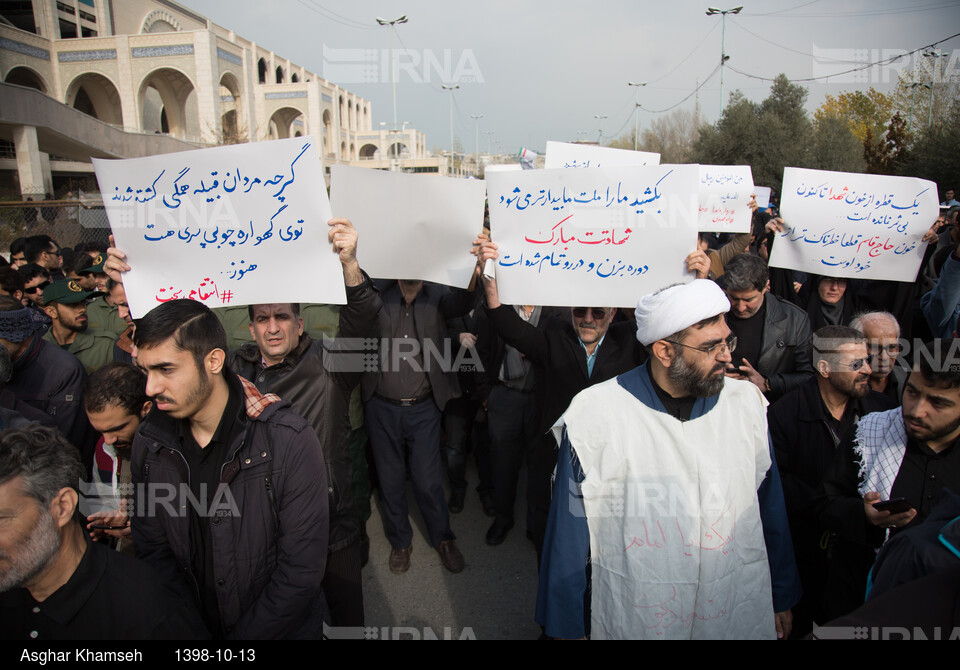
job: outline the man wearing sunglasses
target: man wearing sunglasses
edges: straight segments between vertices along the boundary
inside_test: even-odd
[[[792,607],[800,595],[780,483],[768,440],[765,399],[754,385],[724,376],[737,343],[723,317],[731,305],[720,288],[710,280],[699,279],[642,297],[636,309],[637,339],[650,354],[646,364],[581,392],[573,400],[555,431],[561,435],[556,480],[541,568],[536,618],[550,637],[606,639],[732,639],[789,637]]]
[[[26,306],[42,311],[43,299],[43,291],[51,282],[49,273],[42,267],[36,264],[27,264],[22,266],[17,270],[24,282],[24,293],[22,302]]]
[[[829,571],[824,607],[828,618],[840,617],[863,604],[869,572],[879,548],[902,529],[915,527],[927,519],[949,491],[960,491],[960,361],[957,339],[934,339],[914,347],[912,369],[904,384],[901,407],[864,416],[858,424],[854,435],[840,446],[836,457],[824,477],[813,506],[823,526],[836,534]]]
[[[531,533],[540,558],[551,500],[551,476],[557,464],[557,442],[549,431],[577,393],[590,386],[607,380],[633,368],[646,358],[635,337],[635,324],[631,321],[612,324],[617,309],[607,307],[570,307],[568,320],[556,319],[555,327],[540,328],[523,320],[512,306],[501,304],[495,279],[484,278],[487,316],[505,343],[513,347],[531,361],[536,381],[534,392],[540,417],[536,434],[540,436],[536,444],[530,451],[528,466],[532,471],[528,483],[528,500],[533,509]],[[498,258],[497,246],[483,234],[474,241],[480,268],[486,260]]]
[[[801,638],[811,632],[813,623],[826,621],[821,605],[826,584],[828,549],[823,539],[824,531],[812,513],[813,499],[841,444],[852,436],[859,419],[869,413],[891,409],[898,403],[883,394],[871,390],[870,382],[872,371],[866,337],[859,331],[845,326],[825,326],[812,335],[812,360],[817,374],[772,405],[768,413],[770,432],[784,488],[784,496],[804,594],[794,613],[794,636]]]

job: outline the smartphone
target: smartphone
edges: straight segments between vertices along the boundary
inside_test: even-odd
[[[121,526],[92,525],[88,528],[98,530],[123,530],[129,527],[125,525]]]
[[[743,362],[742,356],[737,356],[736,354],[732,354],[732,360],[726,371],[731,374],[743,375],[742,371],[739,369]]]
[[[877,502],[873,504],[873,507],[879,511],[888,511],[894,514],[902,513],[913,509],[913,505],[903,497],[899,497],[891,499]]]

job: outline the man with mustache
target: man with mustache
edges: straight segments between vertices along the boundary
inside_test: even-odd
[[[713,281],[698,279],[688,284],[671,286],[641,298],[636,309],[637,338],[651,355],[646,364],[577,394],[562,418],[560,452],[538,590],[537,619],[550,637],[608,639],[670,639],[769,638],[790,636],[791,607],[799,600],[799,587],[779,479],[768,440],[765,399],[753,384],[724,377],[737,343],[723,317],[731,304]]]
[[[812,501],[841,444],[852,435],[860,418],[870,413],[892,409],[898,403],[883,394],[871,390],[870,383],[872,372],[865,335],[853,328],[834,325],[821,328],[812,335],[812,358],[817,374],[773,404],[767,412],[771,436],[782,481],[792,537],[803,586],[803,599],[794,612],[794,636],[802,638],[810,632],[813,621],[823,622],[820,607],[828,564],[828,551],[823,540],[823,531],[812,511]]]
[[[133,439],[142,419],[146,417],[152,405],[146,394],[146,377],[140,369],[128,364],[110,363],[91,374],[84,386],[83,396],[84,408],[93,429],[101,434],[94,454],[93,481],[100,484],[107,503],[102,510],[87,514],[88,522],[87,527],[95,541],[113,538],[116,549],[134,555],[127,510],[121,502],[125,496],[124,489],[131,489],[130,452]]]
[[[505,343],[514,348],[530,361],[536,381],[534,395],[539,414],[536,444],[528,450],[528,505],[532,508],[531,535],[540,561],[551,498],[551,476],[557,464],[557,442],[549,431],[577,393],[590,386],[604,381],[631,369],[643,361],[645,356],[635,337],[635,327],[631,320],[613,324],[618,309],[609,307],[570,307],[568,317],[546,327],[535,326],[521,318],[514,307],[500,302],[496,279],[484,279],[487,317]],[[484,234],[474,241],[480,268],[486,260],[498,258],[497,246]],[[710,262],[702,251],[696,256],[705,277]],[[505,534],[511,524],[491,528],[494,539]]]
[[[203,639],[210,637],[189,600],[180,600],[167,591],[159,575],[144,563],[90,541],[80,524],[78,511],[86,512],[79,488],[84,476],[79,456],[56,429],[33,423],[21,428],[11,428],[0,433],[0,617],[0,639],[28,640],[41,643],[47,640],[85,640]]]
[[[842,446],[826,476],[815,505],[821,524],[837,535],[829,571],[824,608],[828,620],[848,613],[863,603],[867,578],[878,548],[892,535],[904,528],[911,528],[923,521],[944,495],[944,490],[960,491],[960,408],[960,341],[943,338],[915,348],[913,368],[904,385],[901,407],[868,415],[860,420],[855,435]],[[896,500],[888,506],[879,503]]]

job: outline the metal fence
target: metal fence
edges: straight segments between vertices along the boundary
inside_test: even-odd
[[[61,247],[74,247],[81,243],[95,242],[103,245],[107,243],[110,230],[104,208],[98,201],[80,200],[37,200],[0,201],[0,252],[7,256],[11,242],[17,238],[43,234],[51,236]]]

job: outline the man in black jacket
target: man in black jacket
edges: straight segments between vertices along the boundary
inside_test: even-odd
[[[146,504],[136,507],[132,523],[135,551],[187,597],[195,597],[213,637],[235,639],[320,638],[326,609],[321,583],[327,558],[328,496],[316,494],[329,486],[322,452],[316,433],[276,395],[261,395],[251,383],[235,375],[226,365],[226,335],[219,320],[206,306],[191,300],[173,300],[155,308],[139,321],[135,336],[139,363],[147,373],[147,393],[157,406],[139,426],[132,448],[132,479]]]
[[[726,321],[737,338],[739,343],[727,376],[750,381],[760,388],[769,401],[775,401],[813,375],[813,369],[810,363],[809,344],[811,330],[808,316],[800,308],[769,293],[769,273],[766,263],[757,256],[741,255],[727,263],[721,282],[732,305]]]
[[[821,524],[836,533],[824,605],[830,618],[845,615],[863,602],[867,577],[876,557],[876,550],[903,528],[912,528],[923,522],[949,491],[960,491],[960,373],[960,359],[957,355],[957,340],[949,339],[920,345],[915,348],[913,370],[904,385],[901,407],[871,414],[862,418],[853,437],[842,444],[824,479],[814,504]],[[878,503],[895,500],[892,509]]]
[[[75,356],[42,339],[42,322],[38,320],[36,310],[24,307],[10,296],[0,296],[0,343],[6,347],[13,362],[12,375],[7,387],[19,401],[47,414],[73,446],[78,449],[88,470],[92,463],[97,436],[91,429],[81,404],[81,394],[86,375],[83,366]]]
[[[812,621],[825,622],[821,606],[827,569],[827,553],[824,533],[812,509],[813,499],[841,444],[852,436],[860,417],[870,413],[894,408],[896,403],[882,394],[870,390],[870,370],[866,339],[860,332],[848,327],[826,326],[812,335],[812,357],[817,374],[773,404],[768,411],[768,423],[784,490],[784,497],[804,593],[800,603],[794,610],[794,634],[801,638],[811,631]]]
[[[341,344],[351,345],[351,338],[374,338],[378,332],[378,316],[382,303],[370,280],[362,273],[356,260],[357,232],[348,219],[336,219],[335,226],[344,243],[339,252],[346,286],[347,304],[339,310],[339,330],[335,341],[314,341],[305,333],[299,305],[286,303],[250,305],[250,331],[255,341],[231,353],[230,364],[237,373],[253,382],[262,393],[274,393],[291,403],[292,409],[311,424],[320,440],[330,476],[330,524],[329,553],[323,586],[333,626],[363,626],[360,542],[360,527],[355,504],[352,483],[353,472],[348,446],[350,427],[348,411],[351,392],[360,381],[362,365],[337,365],[337,358],[356,359],[357,355],[339,351]]]
[[[575,395],[584,389],[628,371],[645,361],[646,354],[636,338],[636,323],[632,318],[624,322],[613,323],[617,309],[605,307],[571,307],[568,320],[555,319],[552,327],[541,329],[522,319],[514,308],[500,303],[496,280],[485,279],[486,309],[488,317],[504,341],[530,360],[536,380],[534,391],[539,411],[538,442],[531,452],[528,465],[533,471],[528,482],[528,501],[533,507],[531,532],[539,557],[542,549],[551,497],[551,476],[555,468],[558,447],[555,439],[548,431],[567,408]],[[497,246],[484,237],[474,243],[479,248],[479,264],[498,257]]]

